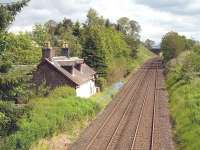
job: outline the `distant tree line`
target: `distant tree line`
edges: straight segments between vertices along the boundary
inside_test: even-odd
[[[42,46],[44,41],[48,40],[53,44],[51,45],[57,47],[61,46],[62,41],[68,41],[69,47],[71,51],[71,56],[78,56],[84,58],[87,64],[92,67],[96,70],[99,76],[97,83],[99,83],[99,86],[103,87],[105,82],[110,83],[114,81],[110,79],[109,73],[114,71],[119,70],[118,74],[121,74],[121,77],[126,75],[130,70],[127,64],[129,63],[136,57],[137,49],[140,43],[140,35],[139,35],[141,28],[137,22],[126,17],[123,17],[118,20],[117,23],[111,23],[109,19],[105,19],[97,13],[95,9],[90,9],[87,14],[87,18],[85,22],[81,23],[78,21],[74,22],[70,19],[64,18],[61,22],[57,22],[53,20],[50,20],[43,24],[39,24],[34,26],[33,32],[31,34],[32,39],[37,42],[38,45]],[[116,65],[120,60],[122,63],[123,69]],[[113,80],[115,77],[112,77]],[[120,78],[116,78],[116,80]]]

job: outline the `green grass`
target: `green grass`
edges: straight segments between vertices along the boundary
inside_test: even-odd
[[[156,54],[154,54],[143,46],[144,45],[140,45],[138,49],[137,50],[137,54],[136,58],[133,62],[133,63],[131,67],[134,69],[138,67],[142,64],[149,59],[156,56],[154,55]]]
[[[47,98],[36,98],[30,101],[29,104],[32,108],[30,112],[22,117],[22,118],[17,121],[18,129],[14,134],[12,134],[5,139],[5,143],[1,149],[12,150],[18,149],[21,150],[26,150],[30,147],[32,143],[38,141],[39,139],[53,135],[56,131],[68,131],[70,135],[76,134],[73,131],[73,123],[78,122],[80,123],[84,120],[88,120],[94,118],[101,109],[99,105],[93,101],[85,99],[83,99],[70,95],[62,94],[57,88],[57,91],[53,93]],[[69,89],[60,87],[60,91],[64,91],[67,93],[69,93],[65,91]]]
[[[58,88],[51,92],[48,97],[38,98],[31,99],[28,104],[31,109],[28,113],[21,117],[17,122],[17,131],[7,137],[4,138],[4,144],[1,144],[0,149],[13,150],[24,150],[29,149],[31,145],[37,145],[38,141],[44,138],[51,137],[62,132],[66,133],[72,140],[77,137],[80,129],[86,127],[87,123],[94,119],[97,113],[101,111],[112,99],[113,95],[117,94],[117,89],[112,86],[108,87],[102,92],[88,99],[84,99],[80,98],[74,96],[75,94],[74,90],[69,88],[63,87]],[[137,57],[132,64],[132,69],[136,69],[140,65],[150,58],[154,56],[152,53],[142,46],[139,47]]]
[[[176,148],[179,150],[199,150],[200,148],[200,81],[199,77],[194,77],[190,79],[190,81],[185,80],[183,77],[181,70],[181,64],[182,66],[180,59],[176,63],[170,66],[170,70],[167,76],[167,80],[166,83],[168,88],[169,94],[170,103],[170,107],[174,137],[176,144]]]

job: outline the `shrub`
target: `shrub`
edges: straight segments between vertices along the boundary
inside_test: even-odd
[[[100,107],[97,103],[90,100],[87,100],[72,96],[74,92],[71,88],[65,87],[60,87],[52,91],[52,92],[48,97],[44,98],[37,98],[30,101],[29,105],[31,105],[33,109],[21,119],[17,121],[18,131],[13,134],[7,137],[5,144],[3,148],[8,150],[12,149],[13,150],[17,149],[24,150],[28,149],[32,143],[40,139],[51,135],[57,131],[62,129],[69,128],[70,124],[73,124],[73,122],[78,121],[89,119],[95,117],[96,113],[100,111]],[[65,92],[66,89],[69,93]]]
[[[11,67],[11,63],[8,61],[4,61],[0,59],[0,73],[7,73]]]
[[[200,138],[200,101],[200,96],[199,91],[200,87],[199,76],[195,74],[199,72],[199,56],[197,53],[196,49],[186,55],[179,56],[176,63],[169,67],[169,71],[167,75],[167,85],[169,90],[170,104],[172,118],[173,122],[173,126],[175,135],[175,139],[177,146],[177,150],[188,149],[198,149],[200,146],[199,138]]]
[[[10,117],[9,119],[4,113],[0,112],[0,136],[5,135],[7,130],[7,127],[10,121]]]
[[[75,96],[76,94],[75,95],[75,90],[72,88],[65,86],[56,88],[52,91],[51,92],[49,95],[49,97],[52,97],[57,98],[55,97],[65,98],[69,96]]]
[[[169,32],[163,36],[161,44],[161,49],[163,53],[164,61],[167,62],[174,58],[175,58],[181,53],[186,50],[189,50],[194,44],[194,42],[190,39],[186,39],[186,37],[182,36],[181,37],[178,33],[174,32]]]
[[[30,107],[25,106],[21,106],[19,107],[14,104],[15,103],[10,102],[0,101],[0,113],[3,120],[1,128],[2,128],[2,130],[0,134],[0,136],[3,135],[7,135],[13,132],[17,129],[17,125],[16,123],[18,119],[30,109]]]
[[[99,77],[98,79],[97,77],[96,83],[99,88],[100,86],[101,91],[102,90],[106,87],[107,82],[106,79],[102,78],[104,77]]]
[[[27,101],[28,98],[32,95],[32,91],[30,89],[32,85],[30,82],[30,81],[32,77],[30,74],[34,68],[34,66],[13,66],[8,73],[0,73],[0,99],[2,100],[13,101],[22,100]]]

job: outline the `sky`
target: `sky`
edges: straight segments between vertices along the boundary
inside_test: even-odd
[[[190,38],[192,38],[196,40],[200,40],[200,23],[199,19],[200,15],[200,0],[31,0],[31,2],[17,15],[16,19],[9,29],[11,32],[26,31],[30,31],[33,25],[43,23],[51,19],[57,21],[61,21],[64,17],[69,18],[75,21],[78,20],[82,22],[86,19],[86,15],[88,10],[92,8],[96,9],[99,14],[104,17],[109,19],[114,22],[121,17],[127,17],[132,20],[136,20],[140,25],[142,29],[141,34],[141,38],[143,41],[148,38],[153,40],[159,43],[163,35],[170,31],[175,31]],[[13,0],[0,0],[0,2],[9,2]]]

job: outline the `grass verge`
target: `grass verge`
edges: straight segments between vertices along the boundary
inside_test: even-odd
[[[167,75],[167,79],[166,83],[168,88],[170,103],[170,108],[172,121],[172,125],[174,134],[174,139],[176,143],[176,148],[179,150],[198,150],[200,147],[200,93],[200,80],[198,77],[194,77],[189,80],[184,79],[183,76],[183,72],[181,72],[182,63],[178,60],[179,61],[172,65],[171,64],[169,72]]]

